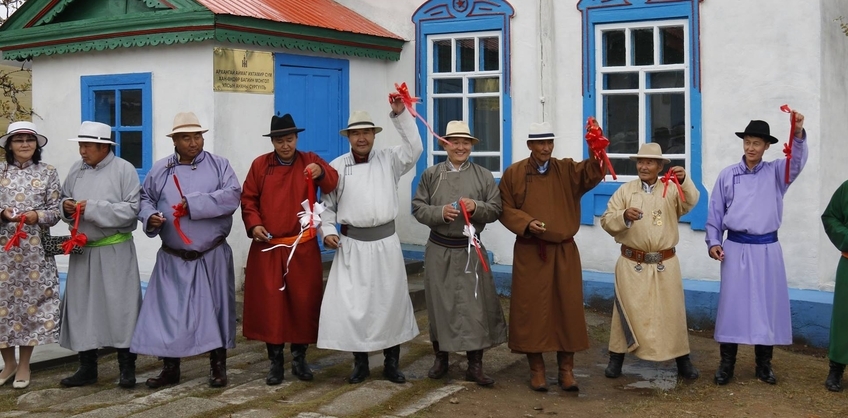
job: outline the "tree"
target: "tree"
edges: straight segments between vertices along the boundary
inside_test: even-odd
[[[0,26],[4,23],[14,11],[26,2],[26,0],[0,0],[0,11],[4,12],[0,16]]]

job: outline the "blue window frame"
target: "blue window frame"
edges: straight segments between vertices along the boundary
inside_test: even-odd
[[[702,195],[696,207],[681,219],[696,230],[704,230],[706,221],[708,196],[702,182],[701,96],[698,0],[581,0],[578,4],[583,23],[583,100],[584,118],[595,115],[611,142],[608,153],[620,181],[612,181],[611,177],[584,196],[582,201],[581,223],[592,225],[595,217],[603,214],[610,196],[625,182],[636,178],[635,164],[628,157],[637,153],[639,146],[649,142],[658,143],[673,165],[683,166]],[[588,150],[584,145],[584,156],[588,157]]]
[[[152,135],[152,110],[151,73],[135,73],[133,74],[122,74],[87,76],[81,76],[82,121],[89,120],[108,124],[112,129],[112,138],[117,144],[115,151],[117,155],[133,164],[136,168],[142,181],[153,164]]]

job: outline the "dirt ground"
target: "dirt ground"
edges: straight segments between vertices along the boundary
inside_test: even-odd
[[[483,388],[468,384],[464,390],[418,413],[417,417],[589,417],[596,416],[631,417],[848,417],[848,392],[834,393],[825,390],[823,383],[828,371],[828,363],[825,350],[801,346],[775,347],[773,365],[778,381],[777,385],[764,384],[755,378],[753,347],[740,345],[734,380],[724,387],[713,384],[713,375],[719,359],[718,344],[713,340],[711,331],[690,332],[691,356],[695,365],[701,371],[701,377],[693,382],[677,381],[675,361],[658,363],[640,360],[630,355],[626,357],[622,376],[616,379],[605,378],[603,372],[608,360],[606,346],[608,341],[609,325],[608,314],[586,311],[592,349],[577,354],[575,358],[575,373],[580,389],[579,393],[566,393],[556,387],[556,354],[545,354],[547,376],[550,389],[547,393],[532,391],[529,387],[529,370],[526,360],[521,359],[505,369],[491,375],[497,381],[493,388]],[[450,371],[451,378],[463,379],[464,371],[457,368]]]

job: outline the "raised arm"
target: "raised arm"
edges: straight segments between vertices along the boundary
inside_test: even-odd
[[[392,166],[396,182],[404,174],[413,168],[423,152],[423,146],[414,117],[407,111],[403,110],[399,114],[394,112],[390,113],[390,117],[402,140],[402,144],[391,148],[392,156]]]
[[[222,158],[213,162],[219,165],[219,172],[222,172],[221,188],[210,193],[192,192],[184,195],[188,206],[190,219],[195,220],[208,219],[232,215],[239,206],[241,195],[241,187],[235,174],[228,161]]]

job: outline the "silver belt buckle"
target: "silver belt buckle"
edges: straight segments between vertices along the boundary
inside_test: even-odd
[[[657,252],[651,252],[649,253],[645,253],[643,262],[644,261],[645,263],[654,264],[659,263],[663,261],[663,258],[661,253]]]

